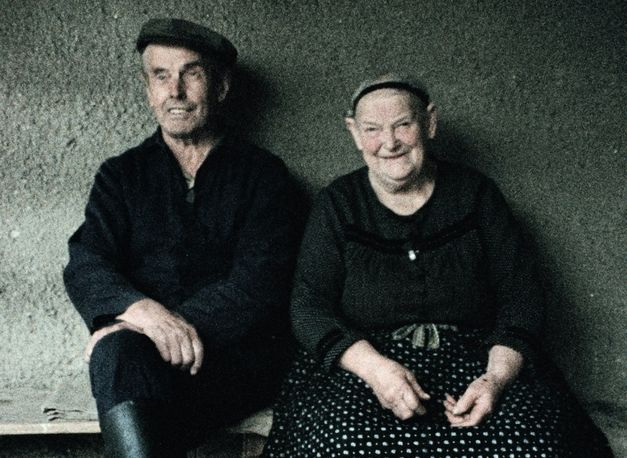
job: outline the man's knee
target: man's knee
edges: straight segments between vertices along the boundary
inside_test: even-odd
[[[169,381],[166,373],[167,365],[161,358],[155,346],[149,338],[144,335],[128,330],[120,330],[105,336],[95,345],[90,361],[90,373],[92,392],[96,399],[99,413],[102,414],[120,402],[137,399],[160,399],[164,396],[163,392],[169,390]]]
[[[157,352],[156,348],[150,339],[145,335],[129,330],[124,329],[104,336],[95,346],[92,352],[90,360],[90,369],[93,373],[94,370],[111,369],[119,364],[132,363],[138,360],[143,360],[150,359],[153,353]]]

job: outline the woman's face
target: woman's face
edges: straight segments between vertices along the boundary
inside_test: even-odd
[[[354,118],[347,118],[346,122],[358,149],[362,152],[363,157],[368,167],[371,179],[388,191],[395,192],[402,190],[415,181],[423,166],[426,154],[425,141],[435,135],[436,118],[433,104],[425,108],[413,95],[405,91],[385,88],[374,91],[363,96],[356,107]]]

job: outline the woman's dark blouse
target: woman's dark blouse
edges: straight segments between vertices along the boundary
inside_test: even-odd
[[[302,244],[292,297],[291,313],[295,335],[304,347],[329,369],[343,352],[356,341],[368,337],[369,331],[396,328],[412,323],[442,323],[489,329],[486,345],[505,344],[529,357],[532,344],[537,341],[542,319],[542,299],[529,249],[525,245],[517,225],[502,195],[492,181],[478,172],[460,165],[440,161],[433,195],[423,207],[411,216],[398,216],[379,202],[369,182],[366,167],[339,178],[321,192],[313,209]]]

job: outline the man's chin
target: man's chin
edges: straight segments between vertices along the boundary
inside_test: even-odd
[[[188,140],[198,136],[198,133],[194,132],[184,131],[164,131],[168,136],[174,139],[181,140]]]
[[[178,140],[192,140],[201,136],[204,130],[199,128],[191,129],[169,129],[162,126],[162,130],[165,135],[173,139]]]

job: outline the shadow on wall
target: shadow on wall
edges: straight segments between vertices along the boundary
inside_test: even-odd
[[[240,139],[254,144],[262,127],[266,114],[273,105],[277,97],[276,88],[272,80],[244,65],[238,65],[234,71],[233,78],[234,83],[229,94],[228,102],[225,108],[226,127]],[[295,198],[299,200],[299,213],[297,217],[301,223],[305,219],[312,202],[313,191],[306,177],[291,170],[292,176],[295,180],[298,192]]]
[[[264,114],[268,112],[268,106],[272,106],[277,94],[272,81],[245,65],[239,65],[234,69],[233,82],[225,112],[227,127],[238,134],[243,140],[253,142],[255,135],[259,130]]]
[[[563,263],[568,255],[568,247],[556,244],[556,240],[531,213],[527,212],[524,202],[516,202],[506,196],[527,245],[534,255],[539,279],[545,298],[545,322],[543,335],[539,345],[558,366],[588,412],[603,426],[605,431],[612,430],[623,431],[627,424],[627,416],[624,409],[624,399],[613,402],[596,399],[597,387],[582,384],[575,376],[593,368],[603,368],[596,360],[603,357],[603,349],[619,345],[619,336],[605,335],[609,330],[604,317],[593,310],[583,311],[572,303],[572,280],[566,271],[567,267]],[[482,132],[460,132],[447,121],[438,124],[438,136],[430,143],[431,150],[436,157],[454,162],[464,163],[480,170],[493,170],[490,158],[501,157],[499,147],[491,143]],[[548,243],[552,249],[547,250]]]
[[[525,213],[524,206],[514,201],[506,195],[507,200],[521,231],[527,245],[534,255],[538,276],[545,298],[545,320],[549,321],[563,310],[567,310],[567,296],[565,291],[558,286],[564,283],[559,267],[559,261],[551,256],[541,248],[543,241],[543,233],[540,226],[533,220],[533,215]],[[438,124],[438,135],[431,141],[430,150],[435,157],[448,161],[465,164],[482,171],[494,169],[494,164],[489,163],[495,158],[502,157],[498,147],[491,143],[483,133],[475,131],[462,133],[453,125],[445,120]],[[545,323],[544,335],[539,345],[554,357],[550,334],[553,330],[549,323]],[[511,169],[508,173],[516,173]]]
[[[444,120],[438,120],[438,129],[436,137],[429,143],[430,152],[437,158],[453,162],[467,164],[476,168],[476,164],[468,159],[477,158],[478,152],[464,139],[464,135],[456,131],[452,125]]]

